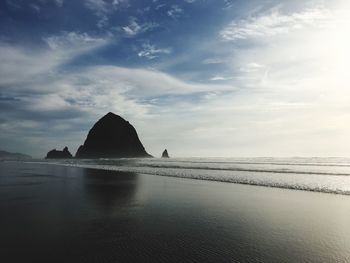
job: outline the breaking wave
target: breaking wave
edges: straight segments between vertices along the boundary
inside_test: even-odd
[[[350,159],[342,158],[198,158],[176,159],[155,159],[113,159],[79,160],[68,160],[56,162],[49,161],[44,163],[51,163],[68,166],[87,168],[108,170],[146,174],[202,180],[214,181],[226,183],[233,183],[282,188],[311,191],[317,192],[350,195]]]

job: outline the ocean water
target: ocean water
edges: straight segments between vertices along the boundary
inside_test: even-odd
[[[105,159],[83,160],[50,160],[44,162],[61,165],[77,167],[89,168],[146,174],[202,180],[217,181],[221,182],[253,185],[319,192],[350,195],[350,158],[315,158],[268,158],[178,158],[162,159],[158,158],[138,159]]]

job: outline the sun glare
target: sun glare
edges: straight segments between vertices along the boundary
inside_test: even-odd
[[[323,42],[318,43],[326,48],[325,53],[321,55],[326,58],[324,62],[328,68],[331,80],[333,83],[333,85],[344,85],[349,84],[349,77],[348,70],[350,67],[350,3],[347,1],[339,5],[333,13],[331,19],[326,27],[322,33]]]

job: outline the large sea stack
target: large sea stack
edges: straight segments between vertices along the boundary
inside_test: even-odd
[[[80,146],[76,154],[76,158],[126,158],[149,157],[153,157],[146,152],[146,151],[138,137],[136,130],[130,123],[121,117],[113,113],[109,112],[96,123],[89,132],[83,146]]]

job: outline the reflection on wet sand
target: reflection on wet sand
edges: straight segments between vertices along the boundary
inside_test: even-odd
[[[102,209],[106,211],[111,210],[120,206],[128,206],[132,201],[137,189],[138,175],[134,173],[119,172],[117,173],[110,171],[90,169],[83,169],[83,183],[84,191],[87,197],[87,199],[92,201],[95,206]]]

